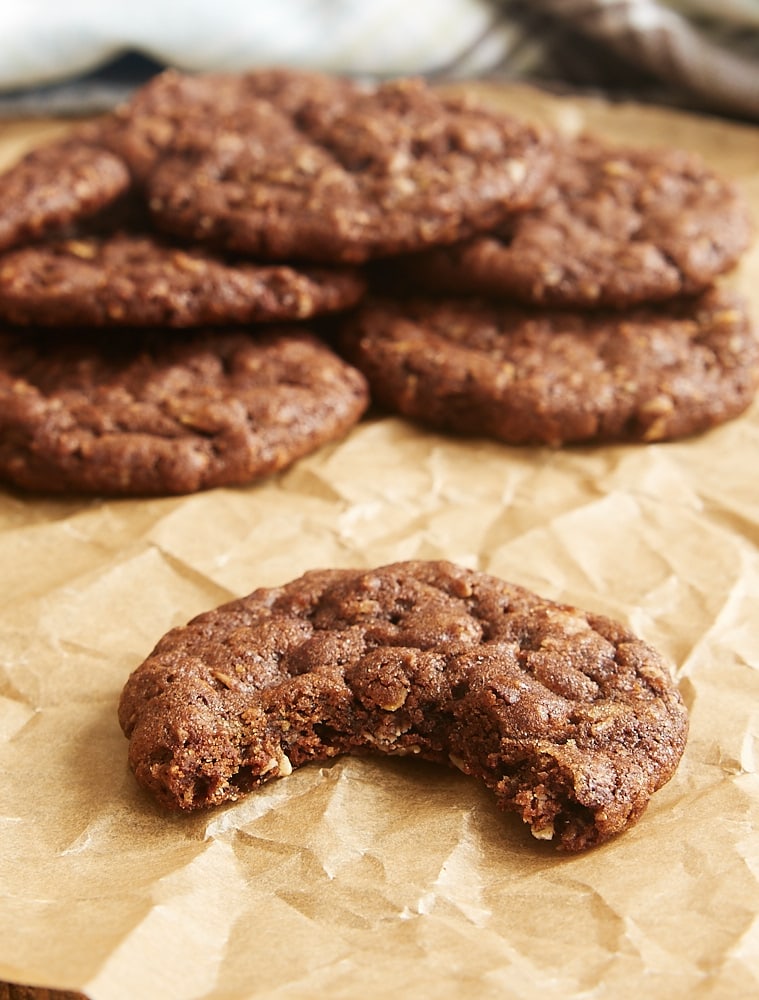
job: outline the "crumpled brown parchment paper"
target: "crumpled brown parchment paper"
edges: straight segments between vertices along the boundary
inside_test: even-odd
[[[80,991],[93,1000],[208,998],[460,998],[743,998],[759,993],[759,782],[755,771],[759,731],[759,491],[756,487],[759,405],[743,417],[699,438],[668,444],[551,451],[445,438],[392,418],[368,418],[345,440],[252,487],[156,500],[56,500],[0,493],[0,979]],[[487,792],[465,776],[406,759],[353,760],[305,768],[225,809],[189,817],[167,816],[138,789],[126,767],[126,744],[116,721],[116,702],[126,677],[167,629],[233,596],[324,566],[370,566],[410,557],[448,558],[625,621],[671,659],[691,714],[691,736],[680,769],[632,831],[583,856],[565,857],[532,839],[519,820],[499,813]],[[759,131],[748,127],[642,107],[552,98],[522,87],[486,87],[488,98],[573,131],[585,126],[626,143],[679,145],[702,152],[715,167],[742,181],[759,214]],[[58,125],[17,123],[0,131],[0,149],[6,161]],[[759,321],[759,251],[755,248],[730,280],[751,296]]]

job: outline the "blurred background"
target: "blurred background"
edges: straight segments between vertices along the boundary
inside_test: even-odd
[[[373,77],[420,73],[434,79],[490,78],[527,81],[556,90],[654,102],[751,121],[759,120],[759,0],[462,0],[131,0],[123,4],[98,0],[4,0],[0,5],[0,116],[82,114],[107,109],[168,64],[187,70],[241,70],[263,65],[286,65]]]

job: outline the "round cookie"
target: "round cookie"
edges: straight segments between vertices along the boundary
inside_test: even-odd
[[[509,211],[533,203],[541,193],[553,159],[547,133],[465,98],[444,97],[418,80],[403,79],[371,86],[318,74],[256,71],[247,74],[186,77],[172,73],[155,81],[118,115],[118,127],[103,123],[103,140],[124,155],[136,176],[142,179],[153,218],[160,228],[175,235],[263,259],[302,259],[326,262],[360,262],[370,258],[454,241],[497,224]]]
[[[0,257],[0,316],[14,324],[109,326],[148,326],[181,327],[300,319],[353,306],[362,297],[366,283],[356,270],[257,265],[248,261],[226,261],[194,248],[184,249],[164,243],[150,235],[122,234],[99,237],[84,237],[23,248]]]
[[[66,137],[33,150],[0,175],[0,250],[26,243],[93,214],[115,200],[129,188],[131,181],[128,169],[124,162],[112,152],[71,137]]]
[[[168,152],[180,152],[211,143],[217,135],[255,129],[258,123],[261,101],[272,103],[285,115],[296,116],[314,102],[337,113],[357,87],[349,79],[317,72],[278,68],[265,68],[246,73],[214,73],[192,74],[169,69],[157,75],[137,91],[130,100],[88,125],[87,139],[107,146],[125,160],[138,183],[143,184],[158,161]]]
[[[358,420],[368,403],[364,377],[301,328],[264,328],[256,337],[242,331],[195,332],[179,338],[156,331],[113,331],[106,340],[102,335],[30,331],[0,333],[0,479],[29,490],[120,495],[182,494],[216,486],[245,484],[282,468],[326,442],[340,437]]]
[[[445,562],[416,561],[367,570],[316,570],[282,587],[258,590],[168,632],[125,684],[119,707],[120,724],[130,741],[129,762],[138,780],[168,808],[190,810],[236,799],[271,778],[287,775],[299,765],[353,751],[411,755],[450,764],[485,781],[502,807],[518,812],[536,837],[573,852],[599,844],[636,822],[653,794],[672,776],[684,749],[688,717],[664,661],[655,650],[609,619],[550,601],[494,577]]]
[[[530,304],[621,307],[696,293],[708,287],[718,275],[733,267],[751,240],[748,206],[732,183],[718,176],[694,154],[676,150],[617,149],[587,137],[560,145],[552,187],[538,207],[513,215],[491,233],[451,247],[436,248],[413,257],[390,262],[380,280],[398,282],[417,293],[428,291],[513,298]]]
[[[699,297],[628,310],[586,313],[538,310],[472,299],[369,300],[346,325],[341,343],[347,357],[368,377],[373,399],[385,408],[428,425],[454,432],[490,436],[511,444],[561,444],[604,441],[660,441],[698,433],[738,415],[752,402],[759,377],[759,346],[742,302],[728,293],[712,290]]]

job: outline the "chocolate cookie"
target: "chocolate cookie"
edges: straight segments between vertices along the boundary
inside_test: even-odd
[[[158,75],[137,91],[130,100],[96,121],[88,123],[87,140],[105,145],[125,160],[138,183],[144,183],[157,162],[169,151],[179,153],[212,143],[220,135],[255,129],[260,115],[260,101],[273,104],[287,117],[299,116],[314,103],[321,107],[329,107],[337,115],[356,90],[356,85],[347,78],[314,72],[289,69],[268,68],[246,73],[217,73],[189,74],[170,69]]]
[[[347,357],[368,377],[373,398],[387,409],[434,427],[462,433],[490,436],[512,444],[540,443],[555,446],[567,443],[602,441],[662,441],[703,431],[741,413],[753,399],[759,376],[759,346],[742,303],[735,296],[713,290],[700,297],[629,310],[587,313],[538,310],[470,299],[389,301],[373,299],[362,306],[344,332],[342,344]]]
[[[587,137],[565,143],[558,155],[553,185],[539,206],[512,216],[491,233],[448,248],[437,248],[410,258],[390,262],[383,278],[419,291],[508,297],[535,304],[621,307],[699,292],[734,265],[751,240],[748,206],[733,184],[719,177],[696,156],[682,151],[615,149]]]
[[[418,80],[399,80],[371,86],[316,74],[261,71],[236,76],[182,77],[173,72],[153,83],[118,115],[118,129],[103,125],[104,140],[120,151],[144,183],[151,212],[159,227],[175,235],[264,259],[304,259],[328,262],[359,262],[375,256],[448,243],[497,224],[511,210],[533,203],[541,192],[553,158],[545,133],[468,99],[443,97]]]
[[[119,722],[130,741],[129,760],[137,779],[168,808],[190,810],[232,800],[304,763],[356,751],[411,755],[450,764],[485,781],[502,807],[518,812],[538,839],[553,839],[560,848],[576,851],[601,843],[637,821],[653,793],[671,777],[684,749],[687,715],[664,662],[655,650],[609,619],[550,601],[488,575],[443,562],[401,562],[374,570],[316,570],[283,587],[258,590],[170,631],[126,683],[119,706]]]
[[[83,994],[41,987],[34,987],[2,981],[0,985],[0,1000],[86,1000]]]
[[[28,242],[94,213],[118,198],[130,186],[130,174],[124,162],[111,151],[67,137],[32,151],[0,175],[0,250]]]
[[[298,319],[353,306],[364,293],[365,283],[357,271],[347,269],[297,268],[290,266],[260,266],[250,262],[226,261],[199,250],[177,248],[148,235],[117,235],[74,239],[23,248],[0,257],[0,316],[15,324],[111,326],[115,325],[181,327]]]
[[[284,467],[326,442],[344,434],[359,418],[368,403],[364,378],[316,339],[298,328],[266,329],[257,337],[241,331],[194,332],[178,338],[153,331],[112,331],[108,337],[26,331],[0,334],[0,477],[25,489],[123,495],[180,494],[221,485],[244,484]]]

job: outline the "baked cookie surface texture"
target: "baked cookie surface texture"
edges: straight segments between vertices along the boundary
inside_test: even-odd
[[[226,260],[194,247],[174,246],[148,234],[115,233],[108,236],[85,236],[22,248],[0,257],[0,317],[11,323],[47,326],[164,326],[169,328],[304,319],[321,313],[351,307],[361,298],[366,284],[357,271],[346,268],[297,267],[283,264],[266,266],[247,261]]]
[[[170,631],[125,683],[118,716],[129,741],[129,762],[138,780],[169,809],[190,810],[231,801],[305,763],[351,752],[414,755],[453,766],[484,781],[502,807],[518,812],[537,838],[551,841],[572,852],[599,844],[635,823],[653,794],[672,776],[683,751],[688,726],[685,709],[662,656],[618,623],[539,596],[489,575],[442,562],[415,561],[368,570],[316,570],[282,587],[258,590]]]
[[[0,477],[22,488],[46,492],[99,493],[107,495],[180,494],[222,485],[241,485],[282,468],[326,442],[342,436],[362,415],[368,400],[365,379],[306,330],[283,326],[250,333],[240,330],[201,331],[166,337],[163,331],[99,331],[62,336],[60,331],[25,330],[0,333]]]
[[[752,233],[748,205],[736,186],[710,169],[697,155],[680,150],[617,148],[589,137],[558,142],[557,165],[547,190],[537,207],[510,216],[500,227],[455,246],[437,248],[390,264],[390,276],[418,290],[503,297],[549,306],[622,307],[701,292],[735,264],[750,242]]]
[[[130,172],[121,159],[106,149],[67,137],[33,150],[0,175],[0,251],[26,243],[94,214],[111,203],[128,190],[131,183]]]
[[[702,432],[740,414],[752,402],[759,379],[759,344],[742,300],[727,292],[712,290],[699,297],[621,311],[570,312],[532,309],[491,301],[467,299],[371,300],[347,323],[342,342],[347,357],[368,377],[373,399],[382,407],[430,426],[458,433],[489,436],[511,444],[564,444],[607,441],[662,441]]]
[[[451,242],[496,224],[510,211],[533,203],[540,194],[554,158],[548,133],[470,99],[445,97],[415,78],[370,85],[314,73],[263,70],[237,75],[184,76],[171,71],[148,84],[130,103],[102,125],[103,141],[125,158],[143,188],[155,225],[173,235],[261,258],[349,262]]]

